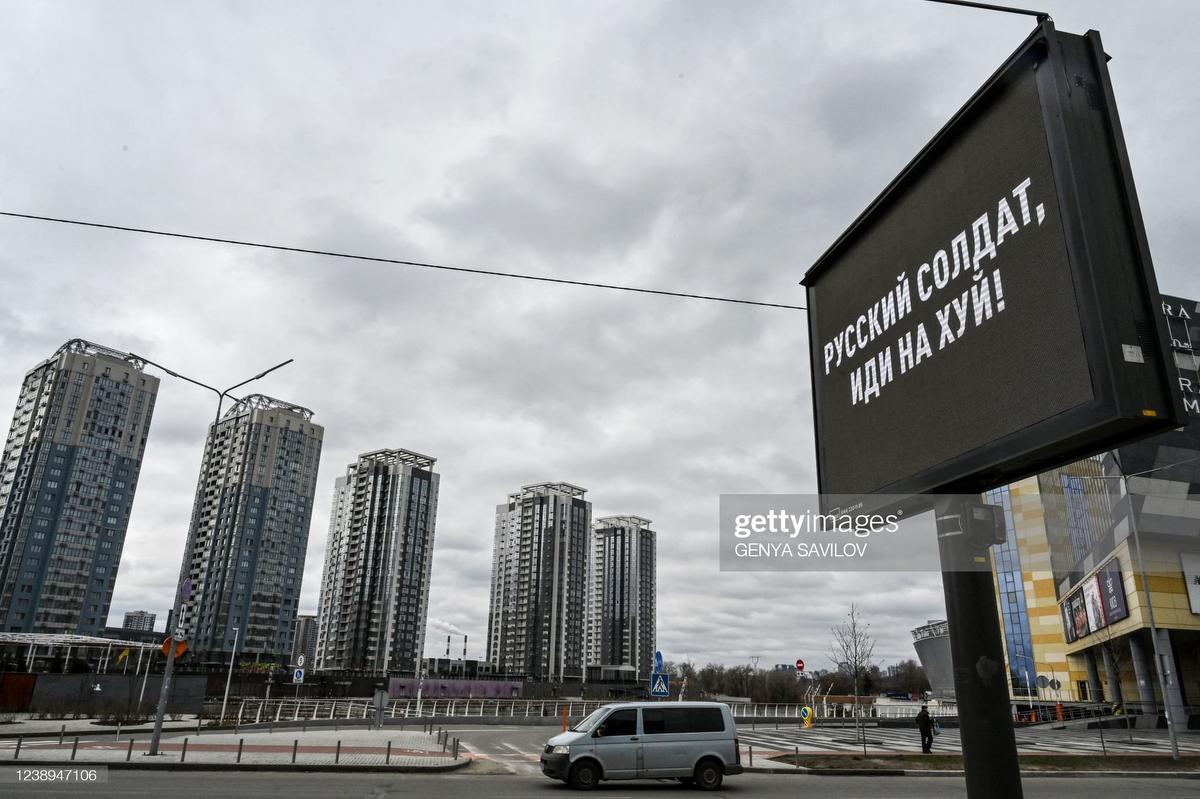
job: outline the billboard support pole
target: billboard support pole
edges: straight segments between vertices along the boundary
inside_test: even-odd
[[[992,575],[986,549],[973,546],[965,533],[966,504],[961,496],[937,496],[935,511],[950,640],[967,794],[970,799],[1021,799],[1022,791],[1003,648]]]

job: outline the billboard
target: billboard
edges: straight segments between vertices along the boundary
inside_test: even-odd
[[[1066,643],[1071,643],[1088,634],[1097,632],[1106,627],[1128,617],[1128,608],[1118,559],[1112,558],[1095,573],[1081,582],[1078,587],[1061,605]]]
[[[1089,628],[1094,632],[1104,628],[1108,623],[1105,615],[1098,575],[1093,575],[1084,581],[1081,587]]]
[[[1064,601],[1060,606],[1063,619],[1063,625],[1066,641],[1068,643],[1074,643],[1076,639],[1074,632],[1074,626],[1071,615],[1070,605],[1070,601]]]
[[[1113,558],[1106,563],[1097,573],[1097,577],[1106,624],[1112,624],[1120,621],[1128,617],[1128,610],[1122,577],[1117,559]]]
[[[1082,590],[1076,590],[1068,599],[1066,603],[1069,609],[1069,618],[1074,640],[1085,637],[1092,632],[1089,623],[1087,611]]]
[[[805,274],[820,492],[830,494],[978,492],[1180,424],[1184,414],[1167,369],[1165,325],[1099,36],[1060,33],[1047,20],[1038,28]]]

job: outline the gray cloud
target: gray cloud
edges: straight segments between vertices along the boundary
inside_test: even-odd
[[[70,9],[4,1],[0,60],[0,208],[400,258],[797,303],[804,270],[1027,33],[1030,20],[918,3],[723,3],[714,1],[563,6],[481,3],[379,9],[375,4],[214,6],[179,13],[156,2]],[[550,286],[1,220],[0,391],[14,397],[23,372],[74,336],[137,351],[208,382],[230,384],[289,356],[297,361],[255,388],[312,407],[327,431],[303,585],[303,610],[315,612],[333,480],[360,452],[398,445],[436,456],[443,476],[431,598],[430,653],[450,627],[470,633],[472,655],[482,655],[495,504],[524,483],[554,478],[586,486],[597,514],[634,513],[652,518],[659,533],[659,640],[668,658],[744,662],[748,655],[825,666],[830,629],[859,602],[887,661],[913,655],[908,629],[944,611],[938,575],[721,574],[716,568],[715,523],[720,492],[811,492],[815,486],[804,314]],[[1186,21],[1200,12],[1188,2],[1155,8],[1063,1],[1054,10],[1063,30],[1103,30],[1162,289],[1197,297],[1191,200],[1200,169],[1188,131],[1195,127],[1197,57]],[[165,376],[114,599],[113,615],[143,607],[163,614],[177,570],[212,398]]]

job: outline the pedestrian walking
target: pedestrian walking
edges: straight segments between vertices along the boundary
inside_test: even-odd
[[[916,724],[919,730],[921,738],[922,753],[931,753],[933,741],[933,722],[928,712],[927,705],[923,704],[919,712],[916,717]]]

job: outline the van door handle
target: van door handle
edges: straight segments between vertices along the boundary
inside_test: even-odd
[[[630,741],[636,741],[640,740],[635,736],[630,738]]]

